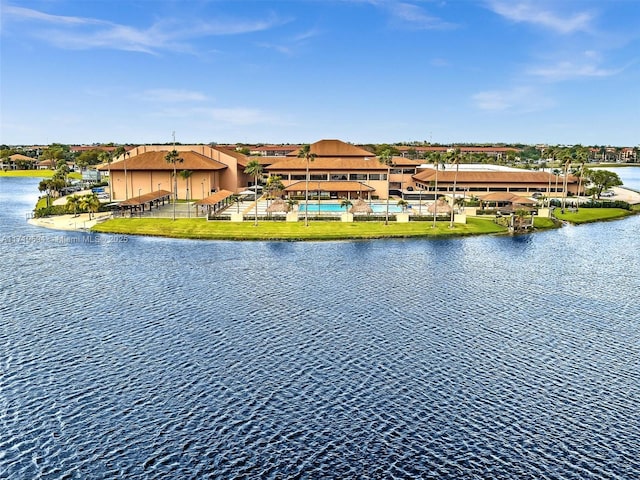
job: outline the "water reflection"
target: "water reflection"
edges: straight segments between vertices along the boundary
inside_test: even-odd
[[[636,410],[640,396],[640,318],[640,260],[638,256],[640,216],[623,220],[525,236],[427,240],[298,243],[278,242],[209,242],[130,237],[128,242],[75,243],[49,242],[4,245],[0,279],[0,476],[23,478],[78,476],[97,478],[190,478],[194,477],[419,478],[638,478],[639,422]],[[0,187],[0,220],[14,235],[36,232],[47,240],[96,238],[93,234],[56,232],[30,227],[18,213],[32,208],[21,195],[11,196],[8,189],[24,192],[38,183],[16,182]]]

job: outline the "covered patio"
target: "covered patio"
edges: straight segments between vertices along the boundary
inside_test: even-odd
[[[153,207],[159,207],[170,201],[171,192],[164,190],[158,190],[135,197],[132,197],[127,200],[123,201],[118,204],[118,208],[123,215],[125,211],[129,211],[131,217],[135,212],[141,215],[147,211],[151,211]]]
[[[371,201],[371,194],[375,189],[363,183],[355,181],[324,181],[310,180],[308,184],[309,198],[319,198],[332,199],[345,198],[349,199],[362,198],[365,193],[367,198]],[[283,190],[291,197],[304,196],[307,186],[307,181],[299,181],[288,186]]]
[[[214,215],[228,206],[232,202],[233,192],[226,190],[221,190],[194,203],[196,207],[205,208],[207,216]],[[198,214],[198,210],[196,210],[196,215]]]

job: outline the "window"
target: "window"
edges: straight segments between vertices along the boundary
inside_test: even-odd
[[[350,174],[349,177],[350,180],[355,181],[366,181],[367,179],[367,174]]]
[[[327,175],[325,174],[310,174],[310,180],[317,181],[323,181],[327,179]]]
[[[306,175],[302,174],[291,174],[290,177],[291,180],[304,180],[306,179]]]
[[[385,180],[387,179],[387,175],[385,174],[369,174],[369,180]]]
[[[331,174],[330,176],[330,180],[335,181],[347,180],[347,174]]]

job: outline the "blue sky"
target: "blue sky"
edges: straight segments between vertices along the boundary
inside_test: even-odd
[[[430,141],[435,143],[506,142],[634,146],[640,143],[640,4],[638,0],[468,0],[446,1],[343,0],[255,1],[157,0],[1,0],[1,119],[0,144],[117,142],[138,143],[170,142],[174,131],[179,143],[238,142],[308,143],[324,138],[336,138],[355,143]]]

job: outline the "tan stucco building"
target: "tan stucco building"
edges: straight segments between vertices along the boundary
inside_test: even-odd
[[[175,149],[182,160],[176,163],[175,168],[177,175],[177,194],[179,199],[201,199],[223,189],[238,193],[251,183],[251,179],[243,173],[249,158],[238,152],[222,148],[203,145],[176,145]],[[175,147],[168,145],[144,145],[132,149],[109,165],[100,165],[99,170],[110,171],[113,200],[123,200],[155,191],[164,190],[174,192],[174,165],[166,161],[166,156]],[[192,172],[186,179],[179,173],[183,171]]]

